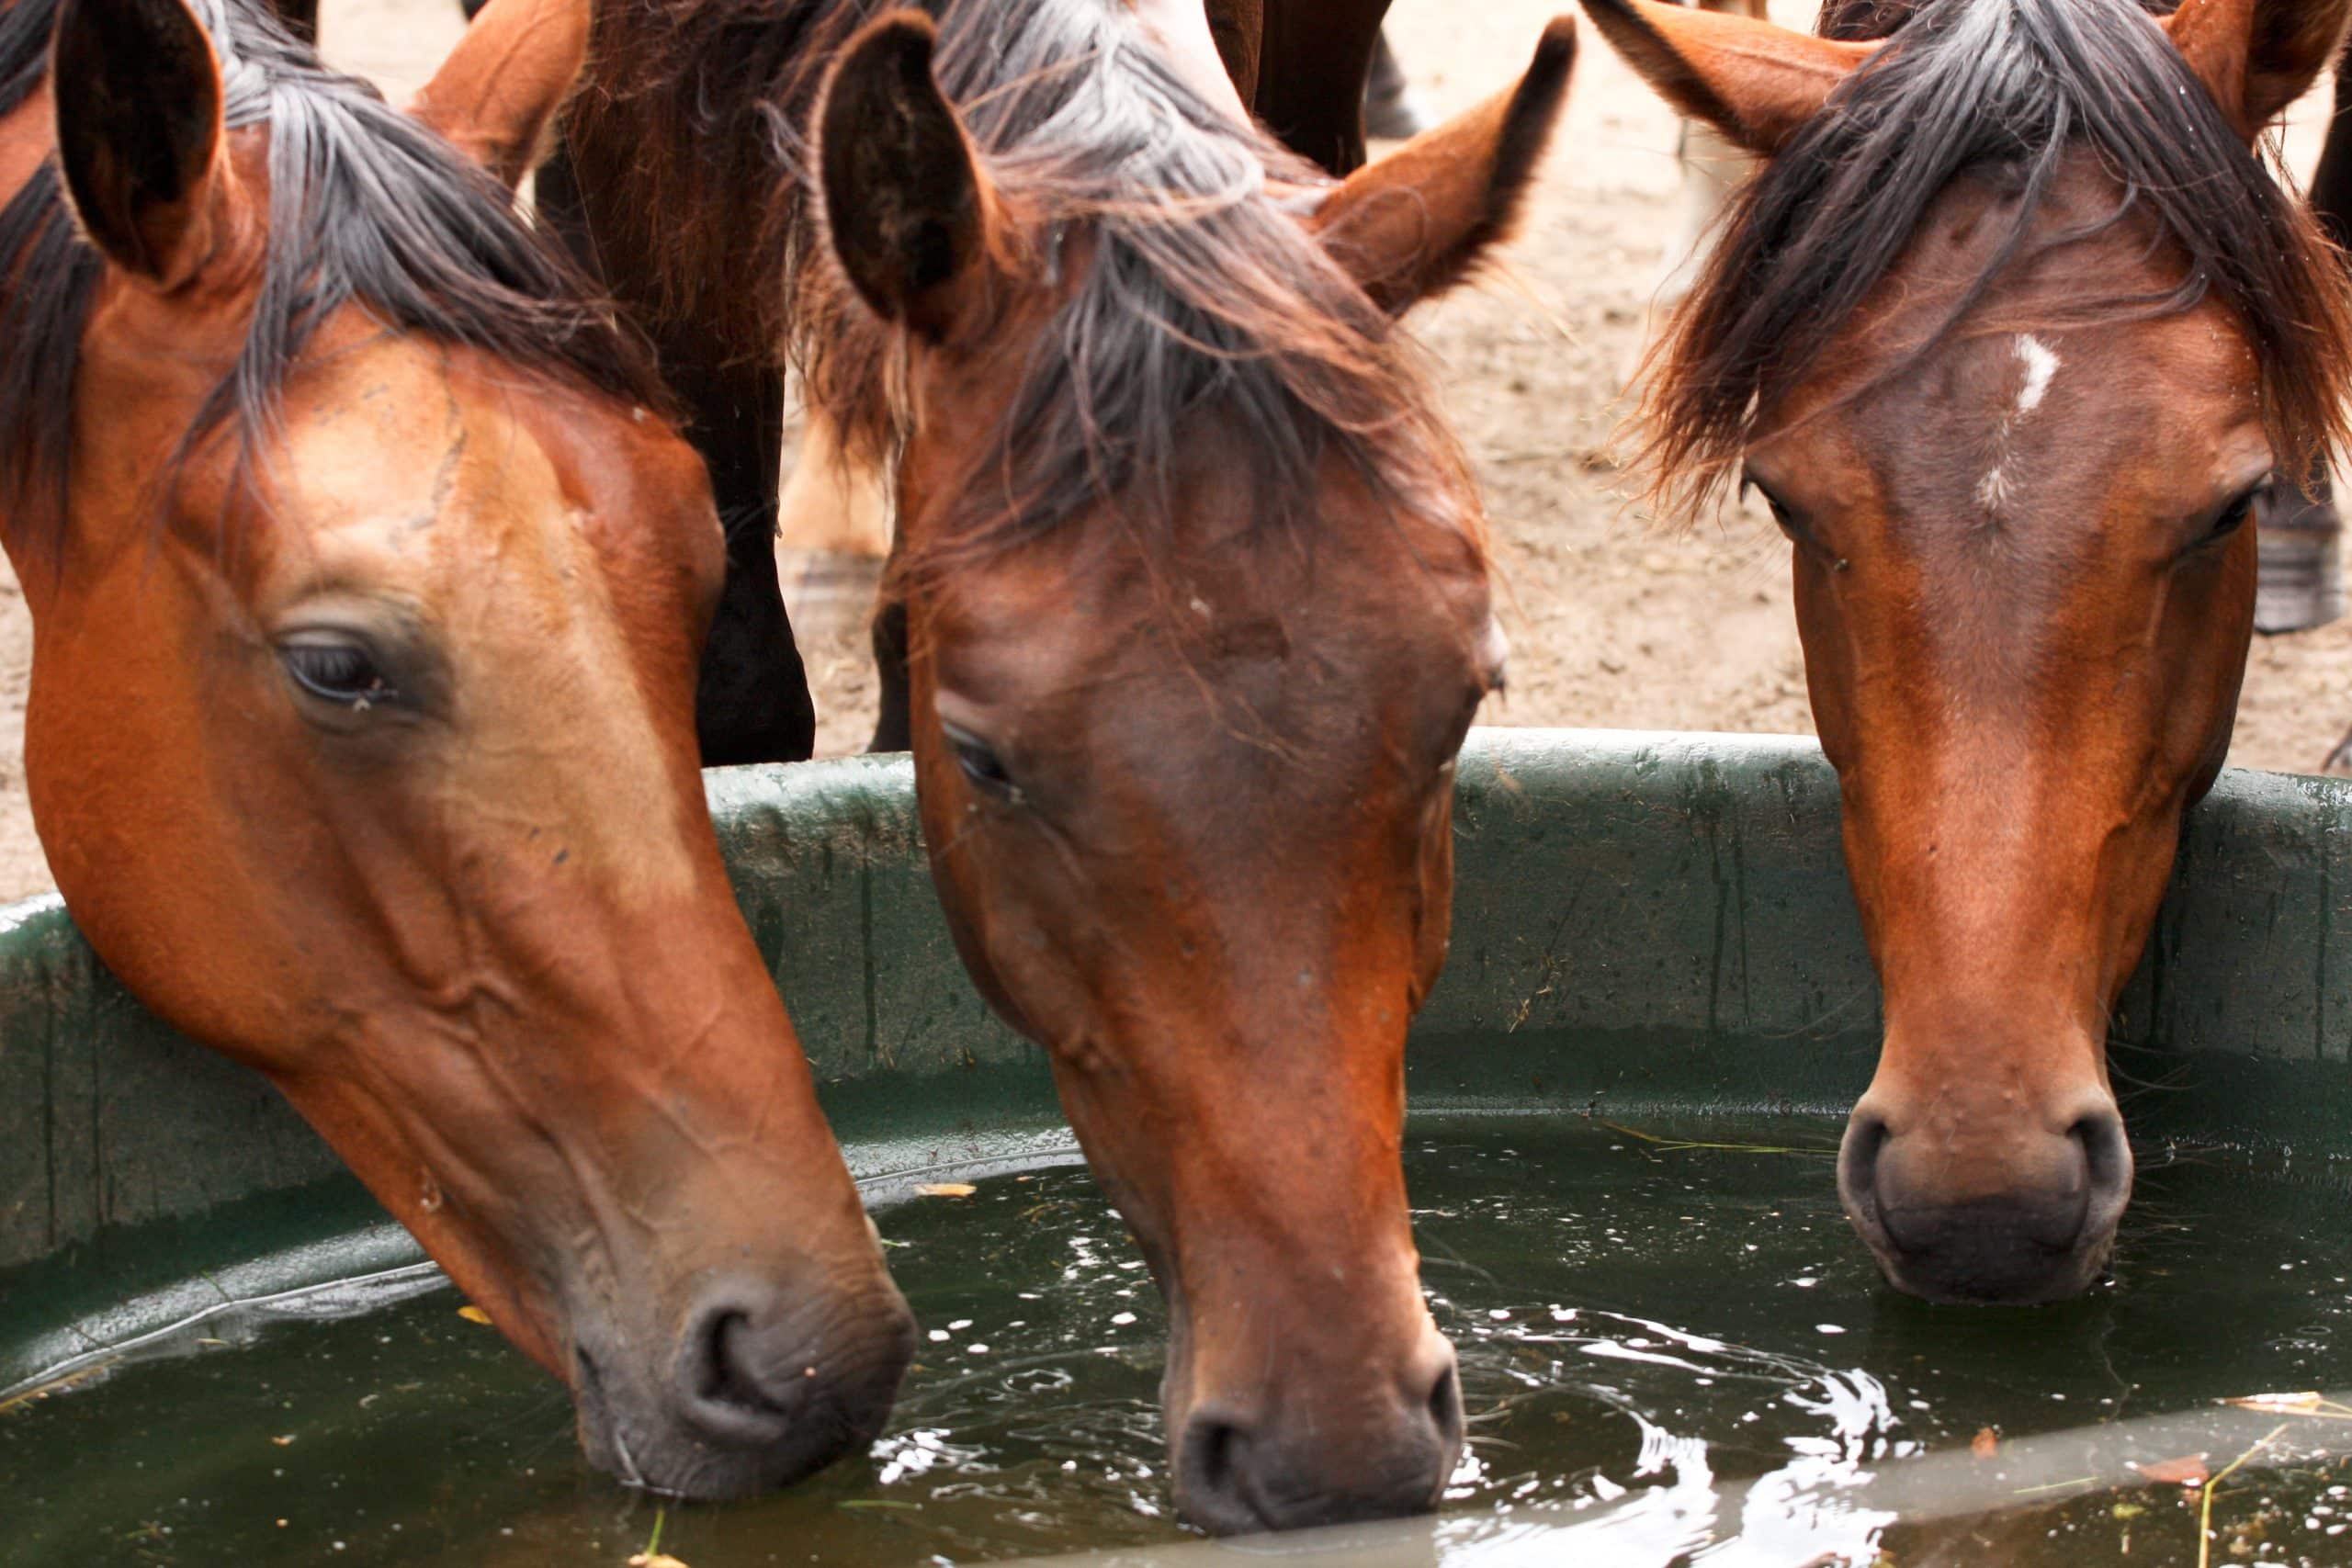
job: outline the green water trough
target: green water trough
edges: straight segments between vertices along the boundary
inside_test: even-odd
[[[1878,1037],[1878,998],[1841,863],[1836,781],[1814,743],[1794,739],[1490,730],[1475,735],[1460,770],[1454,936],[1450,964],[1412,1039],[1409,1088],[1417,1109],[1549,1109],[1563,1117],[1690,1115],[1803,1118],[1811,1135],[1830,1132],[1869,1079]],[[96,962],[54,899],[0,914],[0,1395],[222,1306],[417,1263],[419,1253],[261,1079],[183,1040],[147,1013]],[[883,758],[711,773],[707,790],[744,912],[788,1002],[854,1170],[878,1198],[937,1166],[1017,1162],[1066,1144],[1043,1055],[994,1022],[962,975],[931,888],[906,759]],[[2126,1101],[2135,1140],[2290,1147],[2299,1158],[2352,1154],[2352,785],[2238,771],[2195,814],[2169,902],[2113,1028],[2136,1079],[2165,1086]]]

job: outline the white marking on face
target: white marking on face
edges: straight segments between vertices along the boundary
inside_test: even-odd
[[[1976,498],[1984,510],[1990,513],[1998,514],[2005,510],[2008,493],[2008,485],[2005,470],[1997,465],[1984,476],[1977,488]]]
[[[2017,355],[2025,367],[2026,377],[2017,402],[2015,418],[2019,422],[2034,413],[2043,402],[2062,362],[2053,350],[2036,337],[2027,333],[2018,337],[2016,347]]]
[[[2007,507],[2011,487],[2007,470],[2015,432],[2041,407],[2063,362],[2052,348],[2032,334],[2021,334],[2015,340],[2015,355],[2024,372],[2015,404],[2000,417],[1993,446],[1993,464],[1976,489],[1976,500],[1987,513],[1998,517]]]

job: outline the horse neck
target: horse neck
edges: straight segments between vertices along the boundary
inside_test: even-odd
[[[588,74],[573,102],[569,143],[610,288],[643,319],[728,348],[780,342],[786,309],[781,286],[786,256],[808,228],[808,189],[793,160],[774,155],[765,115],[777,113],[794,136],[805,139],[818,96],[816,83],[835,33],[876,8],[853,0],[655,0],[646,5],[599,6]]]

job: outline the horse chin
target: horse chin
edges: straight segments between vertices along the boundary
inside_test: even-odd
[[[2061,1248],[2042,1248],[2011,1243],[1985,1247],[1944,1246],[1931,1251],[1906,1249],[1851,1211],[1848,1215],[1875,1259],[1887,1284],[1902,1293],[1936,1305],[2034,1307],[2066,1302],[2083,1295],[2101,1278],[2110,1259],[2116,1238],[2111,1226],[2091,1242]]]

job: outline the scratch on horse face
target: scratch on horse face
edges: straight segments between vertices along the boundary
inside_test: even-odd
[[[459,417],[451,388],[450,426],[447,444],[436,467],[435,479],[426,503],[405,518],[399,536],[412,537],[428,532],[447,514],[458,487],[458,475],[469,447],[469,434]]]
[[[1997,521],[2005,514],[2011,490],[2009,468],[2016,433],[2041,408],[2063,361],[2053,349],[2032,334],[2020,334],[2015,341],[2015,355],[2022,368],[2022,380],[2012,406],[2001,417],[1995,440],[1993,464],[1977,488],[1977,498],[1986,513]]]

